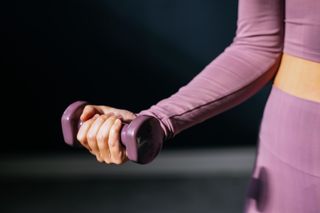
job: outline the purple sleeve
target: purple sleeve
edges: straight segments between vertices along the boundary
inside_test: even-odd
[[[284,0],[239,0],[238,7],[238,14],[236,35],[230,45],[186,85],[180,88],[176,93],[169,97],[160,101],[149,108],[138,113],[138,115],[148,115],[156,117],[159,121],[165,133],[166,140],[171,138],[183,130],[214,116],[239,104],[255,94],[273,78],[278,68],[280,63],[283,46],[284,22],[283,18],[284,12]]]

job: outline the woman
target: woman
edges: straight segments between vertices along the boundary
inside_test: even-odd
[[[259,133],[259,146],[255,165],[246,200],[245,212],[270,212],[274,213],[295,212],[311,213],[320,211],[320,36],[320,0],[239,0],[238,10],[237,31],[232,43],[216,58],[186,85],[170,97],[159,102],[148,109],[136,114],[125,110],[121,110],[105,106],[87,106],[83,112],[81,118],[84,122],[78,133],[77,139],[101,162],[120,164],[127,160],[125,149],[119,144],[119,133],[122,120],[130,121],[138,115],[148,115],[156,117],[159,121],[165,134],[165,139],[172,138],[181,131],[227,110],[243,102],[256,93],[271,80],[274,80],[264,111]]]

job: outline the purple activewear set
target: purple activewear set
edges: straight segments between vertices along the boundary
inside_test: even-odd
[[[280,64],[282,52],[320,63],[320,0],[239,0],[238,9],[237,31],[232,43],[217,57],[186,85],[178,90],[175,94],[142,111],[136,115],[149,115],[158,119],[165,134],[165,139],[171,139],[180,132],[192,126],[227,110],[243,102],[263,88],[275,76]],[[273,86],[266,104],[260,126],[257,156],[252,176],[254,180],[250,183],[244,212],[249,213],[257,212],[280,213],[320,213],[320,103],[294,96]]]

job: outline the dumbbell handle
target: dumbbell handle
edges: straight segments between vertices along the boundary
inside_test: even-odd
[[[121,129],[121,143],[125,146],[129,160],[138,163],[143,164],[151,162],[157,155],[160,151],[162,147],[164,135],[163,131],[158,120],[153,117],[149,116],[138,116],[133,120],[129,123],[124,123]],[[71,146],[76,146],[81,144],[75,139],[79,129],[82,124],[80,119],[80,115],[81,115],[84,108],[88,103],[83,101],[77,101],[68,106],[64,112],[61,119],[62,130],[64,139],[67,144]]]

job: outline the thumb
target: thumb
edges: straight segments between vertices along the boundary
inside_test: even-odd
[[[80,117],[80,120],[84,122],[85,121],[89,120],[91,118],[96,114],[101,114],[101,110],[96,106],[92,105],[86,105]]]
[[[126,110],[121,110],[121,115],[123,119],[125,122],[129,122],[136,118],[138,116],[134,113]]]

